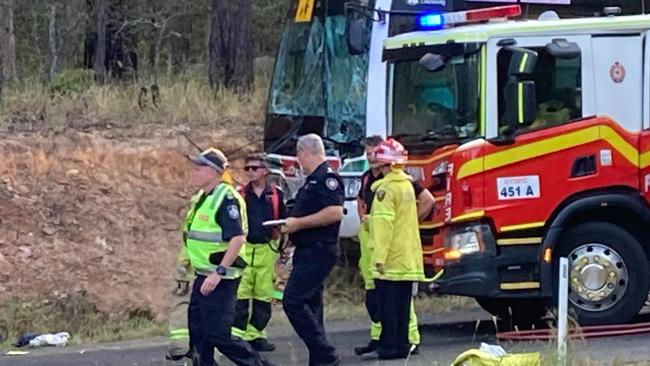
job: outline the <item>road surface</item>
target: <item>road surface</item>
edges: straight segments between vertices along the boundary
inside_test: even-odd
[[[165,366],[163,358],[166,347],[164,338],[82,347],[78,346],[56,349],[45,349],[31,350],[28,356],[0,356],[0,366]],[[450,365],[457,355],[470,348],[477,348],[481,342],[495,344],[495,328],[486,314],[475,311],[423,318],[421,329],[422,336],[421,353],[410,360],[408,365],[415,366]],[[641,365],[646,360],[650,366],[650,334],[642,335],[607,338],[573,342],[571,346],[573,357],[580,360],[587,359],[608,365],[613,363]],[[353,365],[372,366],[376,365],[389,366],[404,365],[404,361],[379,361],[372,357],[363,359],[353,354],[353,347],[367,342],[368,333],[366,321],[359,320],[346,322],[332,322],[327,325],[329,336],[341,354],[343,365]],[[278,350],[267,356],[280,366],[307,365],[306,349],[289,326],[278,326],[269,330],[270,339],[278,346]],[[543,342],[501,344],[508,352],[539,352],[546,354],[553,351],[553,346]],[[221,361],[220,365],[232,365],[227,361]],[[476,319],[484,319],[478,325]]]

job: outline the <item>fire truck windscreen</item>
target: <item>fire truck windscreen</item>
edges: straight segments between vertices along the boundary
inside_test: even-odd
[[[417,52],[410,51],[402,55],[394,54],[398,58],[392,60],[391,69],[393,87],[392,92],[392,133],[396,135],[407,134],[425,134],[453,127],[461,140],[476,137],[479,131],[478,111],[480,98],[479,87],[480,49],[478,44],[466,45],[455,44],[455,46],[444,45],[422,48]],[[439,57],[444,64],[435,71],[428,70],[419,61],[425,55]],[[472,49],[470,53],[464,51]]]

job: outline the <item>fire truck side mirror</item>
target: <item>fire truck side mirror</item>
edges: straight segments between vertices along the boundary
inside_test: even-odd
[[[355,19],[348,22],[348,52],[352,55],[357,55],[364,54],[368,52],[368,36],[367,21],[364,19]]]
[[[528,49],[516,47],[504,47],[504,51],[505,50],[511,53],[510,61],[508,71],[508,75],[513,76],[522,76],[531,74],[534,70],[536,66],[537,62],[538,56],[537,52]]]
[[[533,123],[537,112],[536,89],[535,82],[528,80],[526,81],[512,80],[507,83],[505,88],[506,116],[506,120],[508,124],[508,131],[514,132]]]

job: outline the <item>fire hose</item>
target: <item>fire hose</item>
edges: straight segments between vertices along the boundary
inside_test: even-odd
[[[626,335],[632,335],[650,333],[650,322],[620,325],[594,326],[590,326],[569,330],[568,335],[568,339],[582,339],[597,338]],[[540,330],[510,331],[497,333],[496,338],[500,340],[526,341],[541,340],[552,340],[557,338],[557,332],[552,329],[542,329]]]

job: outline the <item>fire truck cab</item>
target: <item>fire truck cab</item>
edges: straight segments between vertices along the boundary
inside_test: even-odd
[[[442,293],[475,297],[481,306],[495,315],[522,320],[539,317],[555,303],[559,257],[569,258],[569,302],[581,324],[625,323],[638,314],[648,296],[650,278],[650,15],[619,16],[616,8],[605,9],[600,17],[563,19],[549,11],[536,20],[506,21],[502,18],[515,15],[518,5],[474,11],[432,15],[422,23],[431,30],[398,35],[384,41],[384,58],[390,62],[389,72],[418,66],[430,74],[431,86],[441,79],[455,82],[447,95],[429,96],[440,101],[427,103],[431,123],[442,116],[456,120],[456,134],[466,138],[443,162],[445,185],[444,223],[440,229],[443,240],[444,273],[437,283]],[[465,24],[477,20],[484,23],[471,25]]]

